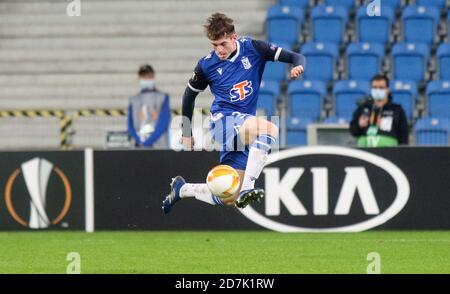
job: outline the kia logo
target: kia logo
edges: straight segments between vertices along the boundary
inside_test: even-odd
[[[406,176],[398,167],[388,160],[374,154],[361,150],[331,146],[313,146],[286,150],[270,155],[266,166],[261,177],[265,182],[266,195],[262,205],[253,207],[249,206],[240,211],[250,220],[266,228],[281,232],[357,232],[371,229],[384,223],[391,219],[401,211],[407,203],[410,192],[410,187]]]

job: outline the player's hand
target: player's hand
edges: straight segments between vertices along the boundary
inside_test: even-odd
[[[184,135],[181,139],[181,143],[185,149],[185,150],[189,150],[189,151],[193,149],[195,142],[193,137],[184,137]]]
[[[292,68],[290,74],[291,78],[298,78],[300,75],[304,73],[304,69],[302,65],[298,65],[300,66],[295,66],[297,67]]]

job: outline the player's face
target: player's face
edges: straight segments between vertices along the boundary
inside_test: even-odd
[[[233,52],[236,50],[236,40],[237,38],[236,34],[234,34],[230,36],[226,36],[220,39],[216,40],[210,40],[211,43],[218,57],[222,60],[226,60],[231,54]]]

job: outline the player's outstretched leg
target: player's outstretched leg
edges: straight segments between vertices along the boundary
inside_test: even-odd
[[[183,177],[179,176],[176,176],[176,177],[172,179],[172,181],[170,185],[171,189],[170,193],[166,197],[162,203],[162,208],[164,213],[169,213],[174,205],[181,199],[181,195],[180,191],[183,185],[186,183]]]
[[[163,202],[162,209],[165,214],[169,213],[174,205],[180,200],[184,198],[194,198],[203,202],[213,205],[230,205],[234,204],[234,200],[232,199],[223,200],[216,196],[212,195],[206,183],[196,184],[190,183],[186,183],[184,179],[180,176],[173,178],[171,185],[170,186],[170,193],[166,197]]]

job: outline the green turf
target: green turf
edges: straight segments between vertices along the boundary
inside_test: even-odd
[[[0,233],[0,273],[65,273],[69,262],[65,260],[69,252],[78,252],[81,257],[81,273],[88,273],[366,273],[368,252],[378,252],[381,257],[381,273],[450,273],[450,231],[432,232],[397,232],[373,231],[353,234],[283,234],[271,232],[97,232],[93,234],[68,232],[46,232]]]

